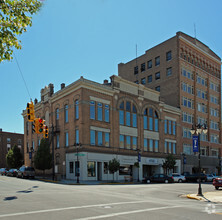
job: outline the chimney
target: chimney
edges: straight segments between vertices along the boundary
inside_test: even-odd
[[[35,104],[39,103],[38,102],[37,98],[35,98],[34,103]]]
[[[54,85],[50,83],[49,86],[49,96],[51,97],[53,95],[54,91]]]
[[[65,88],[65,83],[62,83],[61,86],[61,90]]]
[[[104,84],[108,84],[108,80],[106,78],[103,83]]]

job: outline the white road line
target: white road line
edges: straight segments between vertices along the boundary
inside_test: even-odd
[[[34,211],[23,212],[15,213],[6,214],[0,215],[0,218],[6,217],[17,216],[27,215],[31,214],[35,214],[51,212],[63,211],[68,210],[77,209],[88,208],[97,207],[110,206],[114,205],[129,204],[143,203],[147,203],[151,202],[146,200],[142,200],[140,201],[123,202],[114,203],[100,204],[91,205],[79,206],[69,207],[53,209],[42,210]]]
[[[138,210],[123,212],[115,213],[104,215],[89,217],[84,218],[72,219],[75,220],[90,220],[103,218],[116,217],[114,216],[124,215],[133,214],[143,212],[153,211],[167,209],[182,207],[183,206],[164,206],[166,207],[151,208]]]

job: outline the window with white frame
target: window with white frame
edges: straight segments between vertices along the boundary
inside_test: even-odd
[[[194,101],[193,100],[186,97],[182,97],[182,104],[183,106],[188,108],[193,109],[194,105],[193,106]]]
[[[211,120],[210,123],[210,129],[217,130],[219,130],[219,123]]]
[[[210,115],[215,117],[219,117],[219,110],[218,109],[210,108]]]
[[[213,134],[211,134],[210,137],[210,142],[213,143],[219,143],[219,135]]]
[[[183,153],[187,155],[192,155],[193,153],[192,145],[190,144],[183,144]]]
[[[69,145],[69,136],[68,132],[65,132],[65,146],[68,147]]]
[[[219,150],[215,148],[212,148],[211,151],[211,156],[216,157],[218,157],[219,154]]]
[[[183,122],[184,122],[192,124],[194,121],[194,116],[193,115],[186,112],[183,112],[182,117]]]
[[[184,138],[188,138],[191,139],[192,137],[190,130],[190,128],[187,128],[183,127],[183,136]]]

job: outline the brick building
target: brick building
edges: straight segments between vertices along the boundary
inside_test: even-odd
[[[201,134],[201,154],[202,158],[201,163],[202,168],[206,173],[217,172],[216,167],[220,166],[222,148],[221,141],[221,58],[214,53],[210,48],[198,40],[187,35],[181,32],[177,32],[175,36],[152,48],[146,51],[146,53],[139,57],[126,63],[120,63],[118,66],[118,75],[122,77],[138,84],[142,84],[147,87],[159,91],[161,100],[170,105],[181,109],[181,133],[178,135],[182,137],[181,146],[183,154],[187,159],[184,165],[183,170],[195,172],[198,165],[197,157],[193,154],[192,143],[192,137],[190,131],[193,125],[199,124],[203,125],[206,123],[208,130],[208,134]]]
[[[15,145],[16,145],[19,147],[22,154],[23,156],[24,154],[24,136],[23,134],[7,132],[3,132],[1,128],[0,130],[0,153],[1,151],[0,158],[0,168],[7,168],[6,160],[6,156],[9,150]]]
[[[131,176],[135,179],[144,177],[153,173],[163,172],[162,164],[169,152],[175,154],[176,160],[175,172],[180,172],[181,168],[181,159],[180,152],[182,151],[179,135],[181,133],[180,118],[181,113],[179,109],[168,105],[161,101],[159,92],[150,89],[140,84],[136,84],[117,76],[110,76],[111,82],[106,81],[102,84],[87,80],[82,77],[78,80],[67,86],[61,83],[61,90],[54,93],[54,85],[50,84],[41,90],[41,102],[35,101],[35,116],[44,118],[49,128],[50,132],[51,147],[54,146],[55,172],[57,176],[63,176],[69,179],[76,180],[78,167],[80,172],[80,180],[113,180],[113,175],[108,172],[108,162],[116,157],[120,162],[121,168],[114,179],[122,180],[127,176]],[[31,150],[35,153],[42,137],[31,131],[31,123],[27,121],[26,111],[23,112],[25,127],[25,134],[24,141],[26,146],[25,151],[25,165],[33,165],[33,160],[28,157]],[[134,163],[138,161],[138,153],[142,156],[139,170]],[[79,154],[77,159],[77,148],[74,143],[78,143],[81,145],[78,149]],[[164,125],[168,123],[167,127]]]

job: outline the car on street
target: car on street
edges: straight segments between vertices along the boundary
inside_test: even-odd
[[[222,176],[219,177],[214,179],[213,182],[213,186],[215,186],[215,189],[218,190],[220,186],[221,188],[222,186]]]
[[[0,171],[0,175],[6,175],[8,170],[7,168],[1,168]]]
[[[207,180],[208,182],[212,182],[214,179],[218,177],[219,176],[215,176],[214,174],[206,174]]]
[[[174,181],[173,177],[167,176],[169,175],[161,174],[154,174],[153,176],[149,176],[144,178],[143,181],[145,183],[149,183],[153,182],[160,183],[173,183]]]
[[[18,170],[16,169],[10,169],[9,172],[8,170],[6,175],[8,176],[17,177],[17,174]]]
[[[17,175],[18,179],[19,177],[24,178],[33,178],[34,180],[35,175],[35,171],[33,167],[29,167],[23,166],[19,168]]]
[[[183,183],[181,182],[186,182],[186,177],[183,175],[177,173],[173,173],[168,176],[173,177],[174,182]]]

